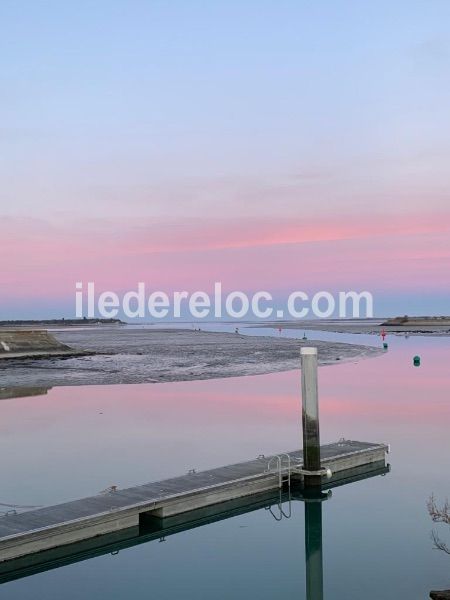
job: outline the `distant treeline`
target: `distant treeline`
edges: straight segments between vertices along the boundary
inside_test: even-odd
[[[59,325],[70,326],[87,325],[110,324],[126,324],[119,319],[115,319],[111,318],[107,319],[104,318],[100,319],[93,318],[69,319],[62,318],[60,319],[36,320],[8,320],[0,321],[0,326],[42,326]]]

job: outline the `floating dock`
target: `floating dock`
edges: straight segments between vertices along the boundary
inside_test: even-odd
[[[152,518],[162,519],[264,492],[288,489],[292,482],[302,489],[304,477],[302,450],[273,456],[261,456],[253,460],[156,482],[29,511],[19,514],[8,514],[0,518],[0,567],[2,571],[8,562],[19,558],[138,526],[145,520]],[[369,470],[374,465],[378,467],[384,464],[388,448],[386,444],[342,440],[336,443],[321,446],[322,477],[324,488],[330,487],[334,481],[343,480],[355,469]]]
[[[143,512],[139,514],[139,524],[134,526],[34,553],[29,554],[0,563],[0,584],[5,583],[104,555],[115,555],[128,548],[154,541],[164,542],[169,536],[263,509],[267,511],[269,517],[279,521],[292,516],[291,504],[295,501],[310,502],[309,494],[302,488],[300,479],[293,479],[291,487],[284,485],[282,489],[274,489],[215,504],[164,518],[152,516],[151,512]],[[391,468],[383,460],[335,473],[327,482],[328,498],[331,494],[331,489],[373,477],[386,475]]]

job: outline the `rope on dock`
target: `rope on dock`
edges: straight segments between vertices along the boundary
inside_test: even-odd
[[[42,506],[26,505],[12,504],[4,503],[0,502],[0,506],[16,509],[33,509],[42,508]]]
[[[6,517],[18,514],[18,510],[29,510],[41,508],[43,506],[24,505],[4,503],[0,502],[0,506],[7,508],[9,510],[0,510],[0,517]]]

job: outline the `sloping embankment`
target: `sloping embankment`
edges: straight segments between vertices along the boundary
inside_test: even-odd
[[[0,331],[0,359],[49,357],[56,356],[75,356],[81,354],[85,354],[85,352],[73,349],[58,340],[46,331],[33,330],[29,331],[15,330]]]

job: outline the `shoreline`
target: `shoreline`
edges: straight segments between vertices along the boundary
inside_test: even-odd
[[[107,328],[94,329],[60,331],[53,334],[59,342],[67,345],[76,352],[84,352],[82,356],[60,358],[18,359],[0,362],[0,376],[3,388],[73,386],[179,382],[264,374],[300,369],[300,348],[304,345],[318,347],[319,366],[330,365],[383,355],[383,349],[370,346],[266,336],[252,336],[232,333],[197,331],[182,329],[143,329],[139,330]]]
[[[403,324],[388,324],[385,319],[323,319],[299,321],[271,321],[249,325],[245,327],[276,329],[315,331],[321,331],[333,333],[358,334],[380,335],[383,330],[386,334],[400,336],[450,336],[450,325],[446,323],[425,325],[425,322],[421,320],[415,323],[412,318],[410,322]]]

